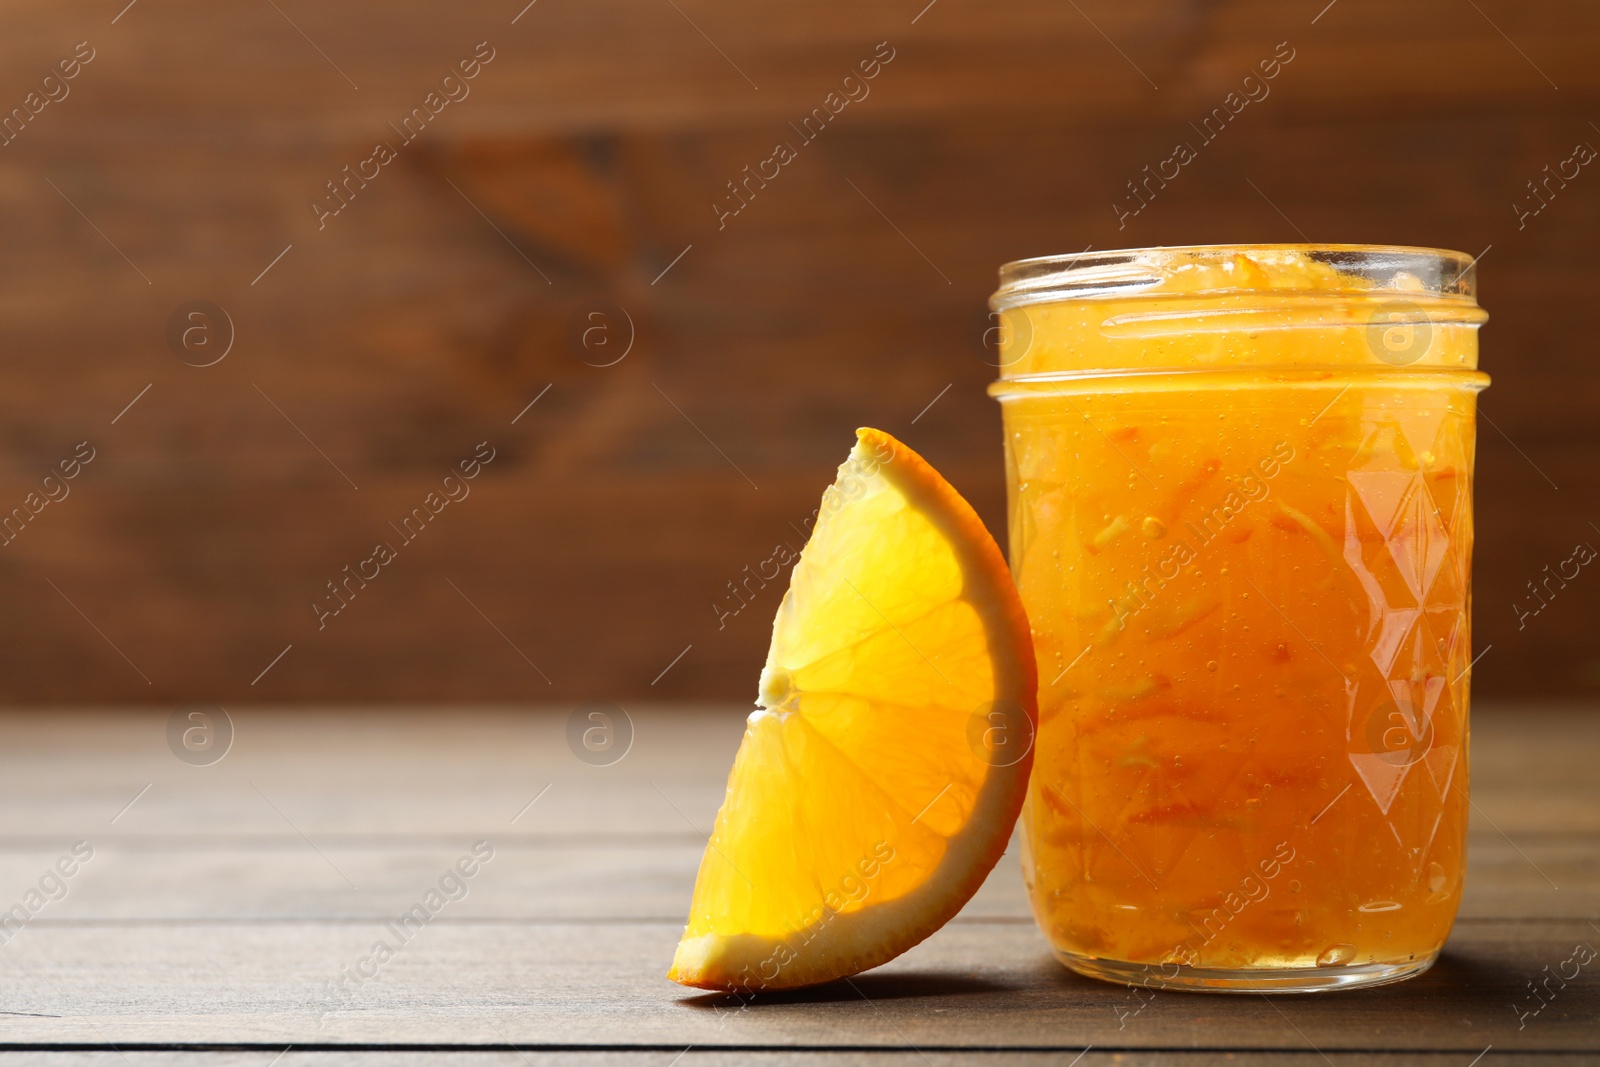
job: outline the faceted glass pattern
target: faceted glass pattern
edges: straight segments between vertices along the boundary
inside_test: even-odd
[[[1464,857],[1474,388],[1448,370],[1389,375],[1206,375],[1203,388],[1176,376],[1118,381],[1115,389],[1074,382],[1005,400],[1013,569],[1033,625],[1039,658],[1041,727],[1025,828],[1025,872],[1039,923],[1059,952],[1079,969],[1228,970],[1426,966],[1444,942],[1459,902]]]

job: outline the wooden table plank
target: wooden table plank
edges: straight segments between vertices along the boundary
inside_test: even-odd
[[[1136,1051],[1091,1049],[1083,1053],[1019,1050],[852,1050],[848,1051],[671,1049],[639,1051],[513,1050],[453,1051],[436,1049],[365,1051],[305,1049],[297,1046],[274,1061],[281,1048],[263,1045],[224,1053],[189,1050],[142,1051],[124,1046],[123,1052],[45,1052],[3,1054],[6,1063],[54,1067],[347,1067],[554,1067],[569,1064],[591,1067],[836,1067],[865,1064],[875,1067],[941,1067],[974,1064],[1016,1065],[1020,1067],[1137,1067],[1142,1064],[1184,1067],[1331,1067],[1464,1067],[1461,1053],[1307,1052],[1197,1052],[1188,1050]],[[1510,1063],[1530,1067],[1571,1067],[1588,1061],[1562,1053],[1503,1053],[1497,1048],[1469,1067],[1504,1067]]]
[[[188,920],[375,919],[398,913],[470,848],[472,837],[442,835],[432,841],[314,836],[315,849],[296,835],[280,835],[242,844],[221,836],[122,838],[100,845],[65,899],[52,905],[40,920],[66,923]],[[565,835],[488,836],[496,852],[452,914],[465,918],[537,921],[617,919],[680,920],[684,914],[705,842],[691,831],[653,836],[606,835],[582,842]],[[1600,915],[1600,858],[1590,835],[1522,835],[1515,844],[1488,829],[1469,835],[1469,874],[1460,915],[1476,919],[1585,918]],[[961,915],[974,919],[1029,917],[1015,843]],[[0,843],[0,885],[15,893],[35,881],[69,845],[64,837],[57,842]]]
[[[172,708],[75,713],[52,710],[5,718],[0,835],[80,835],[99,841],[140,833],[216,833],[237,836],[351,833],[369,836],[446,834],[457,837],[530,830],[585,839],[610,830],[645,836],[709,829],[743,728],[743,714],[735,709],[634,708],[628,715],[633,727],[632,748],[613,766],[586,766],[567,747],[570,708],[233,709],[234,747],[209,767],[184,764],[168,749],[167,728]],[[550,792],[525,814],[517,816],[548,785]],[[151,787],[125,814],[122,809],[147,786]],[[218,708],[195,706],[216,717]]]
[[[955,923],[894,963],[852,981],[742,1005],[734,998],[686,991],[663,978],[681,923],[481,923],[439,920],[419,932],[368,980],[350,979],[338,993],[329,987],[391,934],[381,923],[169,924],[115,928],[73,925],[29,927],[7,946],[0,997],[16,1015],[6,1019],[6,1042],[207,1043],[217,1041],[310,1044],[414,1043],[563,1046],[890,1048],[929,1047],[1276,1049],[1413,1049],[1477,1054],[1490,1044],[1504,1051],[1594,1050],[1599,984],[1585,972],[1519,1031],[1515,1006],[1527,998],[1526,982],[1569,956],[1575,943],[1600,941],[1586,921],[1463,922],[1434,972],[1395,987],[1333,996],[1293,998],[1213,997],[1161,992],[1143,994],[1072,975],[1054,963],[1028,920]]]
[[[355,708],[233,709],[234,746],[220,762],[202,768],[181,763],[167,747],[169,708],[104,711],[14,710],[0,722],[0,842],[84,836],[113,841],[122,835],[214,833],[240,837],[267,835],[455,836],[529,831],[587,839],[612,831],[644,836],[709,829],[742,731],[744,708],[628,705],[635,736],[628,755],[612,766],[587,766],[572,755],[565,740],[570,707]],[[1592,754],[1600,750],[1600,716],[1582,710],[1479,705],[1473,713],[1473,829],[1512,834],[1559,832],[1600,835]],[[548,784],[551,791],[514,824],[511,820]],[[121,811],[147,784],[151,788],[125,813]]]
[[[76,839],[93,840],[96,853],[71,880],[70,890],[0,948],[0,1002],[7,1015],[0,1046],[36,1057],[109,1043],[154,1049],[241,1046],[239,1062],[265,1063],[284,1046],[382,1046],[461,1045],[520,1058],[511,1045],[555,1058],[583,1045],[585,1062],[665,1063],[685,1048],[800,1048],[768,1057],[728,1051],[727,1062],[924,1062],[958,1062],[956,1050],[1043,1049],[1033,1061],[1064,1063],[1092,1044],[1086,1064],[1137,1051],[1180,1063],[1223,1062],[1224,1050],[1263,1049],[1259,1062],[1313,1062],[1398,1049],[1430,1054],[1414,1062],[1465,1063],[1492,1044],[1484,1066],[1509,1053],[1577,1062],[1600,1045],[1600,984],[1587,969],[1535,1016],[1525,985],[1569,957],[1576,943],[1600,944],[1600,821],[1587,760],[1600,740],[1600,717],[1529,708],[1475,713],[1474,812],[1464,916],[1436,970],[1399,987],[1314,998],[1214,998],[1158,992],[1143,1005],[1130,990],[1073,977],[1052,961],[1028,914],[1014,854],[1006,858],[961,918],[897,962],[845,985],[746,1005],[677,988],[662,978],[741,723],[738,714],[691,708],[632,708],[637,736],[627,757],[609,768],[582,765],[565,746],[565,712],[502,708],[251,713],[238,717],[235,747],[213,767],[183,765],[165,746],[165,710],[77,717],[56,713],[8,718],[0,767],[0,893],[19,895]],[[332,996],[326,985],[367,954],[386,927],[480,838],[496,852],[456,901],[402,949],[377,978]]]

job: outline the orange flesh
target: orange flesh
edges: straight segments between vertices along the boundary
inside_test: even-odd
[[[1234,969],[1405,962],[1435,954],[1448,934],[1460,899],[1466,816],[1468,610],[1476,336],[1470,327],[1436,327],[1427,359],[1398,371],[1370,357],[1364,328],[1274,330],[1271,313],[1252,319],[1253,334],[1115,338],[1102,317],[1135,304],[1122,299],[1031,308],[1031,368],[1128,366],[1130,344],[1172,366],[1219,364],[1203,378],[1168,375],[1065,383],[1053,392],[1009,397],[1005,406],[1013,572],[1033,627],[1040,679],[1040,735],[1025,816],[1025,875],[1039,923],[1058,951],[1089,958]],[[1298,263],[1242,263],[1300,291],[1351,284]]]
[[[998,548],[971,507],[918,455],[882,431],[865,429],[824,500],[779,609],[755,713],[751,715],[695,885],[688,922],[668,977],[689,986],[750,992],[799,987],[848,976],[896,957],[943,925],[970,899],[1005,849],[1022,803],[1031,764],[1036,673],[1024,614]],[[996,739],[1017,741],[1011,750],[991,747]]]

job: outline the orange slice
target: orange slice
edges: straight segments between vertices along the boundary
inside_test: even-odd
[[[1026,791],[1036,719],[1036,669],[1028,625],[1003,557],[971,507],[921,457],[881,430],[865,429],[827,492],[778,612],[760,688],[699,873],[688,922],[668,977],[687,985],[726,991],[779,990],[829,981],[884,963],[926,938],[961,910],[1003,853]]]

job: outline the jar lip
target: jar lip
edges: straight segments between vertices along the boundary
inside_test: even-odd
[[[1455,250],[1399,245],[1301,244],[1224,244],[1144,247],[1041,256],[1007,262],[999,270],[1000,286],[988,302],[993,310],[1066,300],[1125,299],[1159,287],[1180,266],[1224,262],[1241,255],[1279,261],[1295,256],[1332,267],[1352,277],[1350,288],[1325,287],[1312,290],[1268,289],[1246,284],[1183,291],[1184,296],[1242,293],[1314,292],[1326,295],[1361,293],[1391,294],[1401,290],[1409,295],[1476,303],[1475,257]]]

